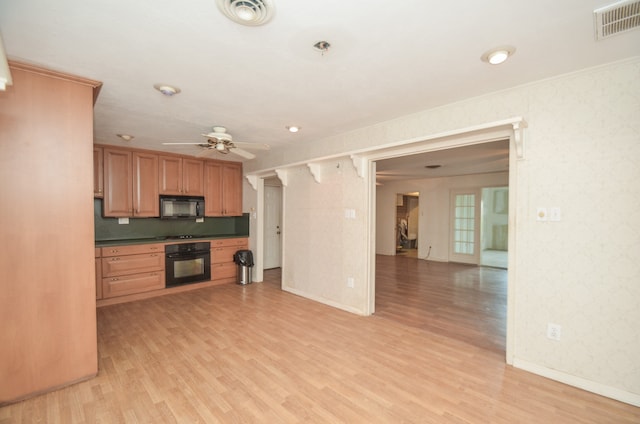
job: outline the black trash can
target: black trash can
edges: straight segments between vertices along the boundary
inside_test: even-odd
[[[234,255],[234,262],[238,265],[237,276],[237,284],[241,284],[244,285],[252,283],[252,268],[254,264],[252,252],[249,250],[238,250]]]

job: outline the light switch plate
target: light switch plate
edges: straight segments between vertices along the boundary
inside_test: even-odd
[[[549,212],[548,217],[549,221],[561,221],[562,217],[561,216],[561,208],[557,207],[553,207],[549,209]]]
[[[124,217],[122,218],[118,218],[118,224],[129,224],[129,219],[128,217]]]

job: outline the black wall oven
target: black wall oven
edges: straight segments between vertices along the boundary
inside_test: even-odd
[[[207,281],[211,279],[210,246],[210,242],[195,242],[193,243],[169,244],[165,246],[165,253],[166,287],[170,287],[195,282]]]

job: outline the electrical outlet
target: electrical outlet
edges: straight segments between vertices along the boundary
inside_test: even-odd
[[[354,278],[352,277],[348,277],[347,280],[347,287],[350,288],[354,288]]]
[[[548,322],[547,331],[547,337],[552,340],[559,341],[561,340],[561,326],[557,324],[549,323]]]

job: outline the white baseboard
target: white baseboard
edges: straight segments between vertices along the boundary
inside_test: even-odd
[[[363,316],[365,315],[363,311],[326,299],[317,297],[309,294],[305,292],[301,292],[295,289],[289,287],[283,286],[282,290],[298,296],[306,298],[329,306],[352,313]]]
[[[578,377],[532,363],[525,360],[518,359],[514,359],[513,366],[520,369],[575,387],[625,403],[640,407],[640,395],[629,392]]]

